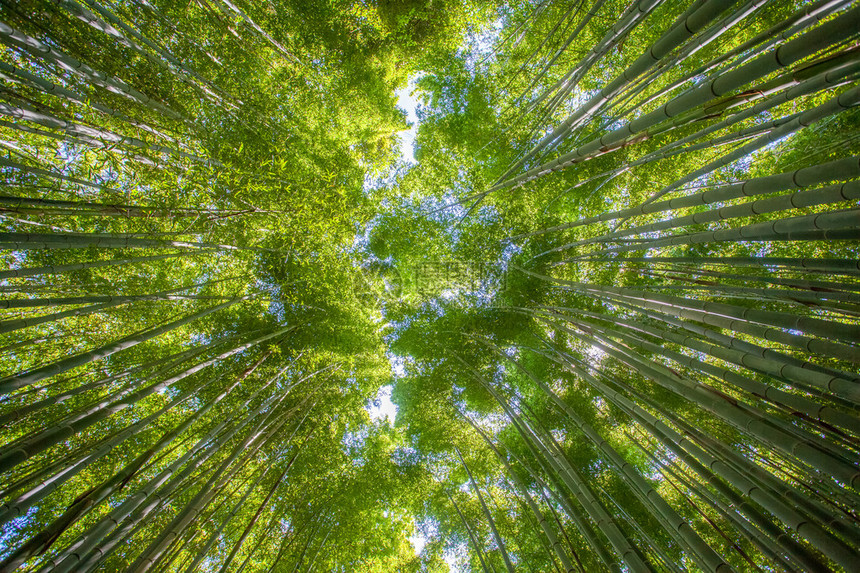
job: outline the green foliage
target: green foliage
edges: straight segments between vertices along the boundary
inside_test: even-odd
[[[858,9],[847,5],[776,0],[767,3],[598,1],[482,2],[450,0],[307,1],[29,0],[0,6],[0,171],[3,175],[0,291],[0,480],[0,570],[333,571],[594,571],[857,570],[860,467],[857,355],[860,340],[857,231]],[[420,103],[414,163],[398,158],[398,133],[409,127],[394,93],[409,83]],[[378,412],[388,391],[397,414],[392,424]]]

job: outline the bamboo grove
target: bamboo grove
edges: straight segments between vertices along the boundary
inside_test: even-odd
[[[211,0],[0,0],[0,169],[2,173],[0,301],[0,571],[368,571],[706,571],[858,571],[860,556],[860,6],[845,0],[535,0],[522,2]],[[398,133],[408,126],[393,94],[409,82],[422,99],[414,163],[398,157]],[[398,409],[394,423],[369,415],[385,386]]]

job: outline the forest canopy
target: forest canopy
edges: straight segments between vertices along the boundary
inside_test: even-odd
[[[0,291],[0,572],[426,572],[860,572],[860,6],[849,0],[0,0]]]

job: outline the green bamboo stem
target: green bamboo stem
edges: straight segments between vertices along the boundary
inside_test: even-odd
[[[23,250],[46,249],[81,248],[97,247],[102,248],[148,248],[193,247],[211,250],[236,251],[236,250],[265,251],[269,250],[252,247],[240,247],[208,243],[149,239],[138,238],[121,233],[108,234],[104,233],[36,233],[1,232],[0,237],[0,249]]]
[[[707,102],[715,96],[719,97],[737,89],[757,78],[790,65],[813,53],[848,37],[860,24],[860,9],[855,8],[785,44],[777,49],[686,93],[674,98],[656,110],[640,117],[615,130],[601,136],[550,162],[531,169],[515,177],[505,180],[510,172],[505,174],[487,193],[510,187],[517,187],[546,174],[563,169],[610,149],[616,148],[625,142],[639,137],[649,128]],[[771,134],[755,147],[751,144],[741,149],[756,149],[784,135],[854,104],[855,90],[849,90],[848,95],[803,113],[797,121],[778,129],[783,135]],[[677,186],[695,178],[714,169],[715,165],[696,175],[676,182]],[[677,187],[660,191],[645,202],[651,202]],[[729,157],[746,155],[750,151],[739,151]],[[726,158],[725,164],[735,159]]]
[[[628,433],[627,435],[640,450],[656,464],[660,472],[668,482],[672,483],[669,477],[673,478],[715,510],[719,515],[732,524],[737,532],[766,556],[773,563],[787,572],[795,568],[782,554],[774,549],[772,545],[766,542],[767,534],[761,529],[741,516],[722,499],[704,487],[700,487],[690,478],[682,477],[676,462],[670,460],[666,462],[659,459],[633,436]],[[677,486],[671,484],[678,490]]]
[[[733,569],[701,539],[691,527],[666,502],[641,475],[636,468],[623,459],[607,441],[579,416],[542,380],[537,377],[518,361],[510,357],[493,344],[498,356],[511,363],[537,385],[551,400],[586,436],[606,457],[609,461],[633,487],[633,491],[646,506],[651,508],[652,513],[676,541],[690,550],[693,556],[705,571],[729,571]],[[487,344],[492,344],[489,340],[481,339]]]
[[[527,431],[522,425],[518,417],[506,400],[475,371],[470,366],[455,355],[458,360],[471,371],[473,376],[492,394],[503,408],[534,458],[543,469],[545,473],[552,482],[556,484],[556,489],[543,486],[559,501],[568,516],[591,548],[597,555],[604,567],[616,573],[620,571],[617,559],[605,548],[605,543],[601,540],[588,522],[588,517],[583,515],[579,505],[570,501],[564,492],[566,487],[561,478],[561,474],[548,458],[538,449],[538,445],[531,440]],[[517,460],[530,474],[535,481],[540,484],[544,483],[534,470],[522,459],[510,452]],[[624,554],[616,552],[616,556]]]
[[[709,469],[739,491],[742,495],[759,504],[771,513],[785,525],[806,539],[830,558],[849,570],[859,563],[856,552],[826,531],[815,521],[786,503],[767,489],[760,488],[724,461],[709,454],[619,393],[610,389],[589,375],[568,363],[570,370],[597,389],[606,397],[638,420],[653,435],[661,439],[667,447],[697,471],[697,467]],[[797,557],[809,562],[809,558],[792,546],[785,546]],[[703,477],[715,485],[717,484],[708,478],[709,474],[702,471]],[[812,570],[820,570],[823,566],[817,565]]]
[[[564,358],[563,365],[575,375],[595,388],[608,400],[633,418],[652,435],[728,499],[764,531],[770,532],[770,539],[778,544],[800,565],[809,571],[823,571],[827,568],[814,556],[779,529],[750,502],[761,503],[764,508],[777,516],[781,523],[795,530],[808,523],[805,518],[797,516],[795,510],[784,506],[782,502],[765,490],[758,489],[740,475],[724,466],[722,462],[708,455],[623,395],[605,385]],[[811,536],[815,539],[827,537],[813,527],[807,528],[801,535]],[[847,560],[848,556],[837,546],[831,550]],[[556,349],[558,356],[564,355]],[[736,493],[733,488],[737,488],[740,494]]]
[[[193,322],[208,315],[229,307],[244,299],[234,299],[224,303],[192,314],[168,324],[126,337],[93,350],[24,372],[0,379],[0,395],[5,395],[48,378],[87,364],[94,361],[101,360],[118,352],[130,348]]]
[[[806,191],[800,191],[737,204],[710,210],[700,211],[693,214],[674,218],[659,222],[634,227],[564,244],[546,252],[550,253],[590,244],[611,242],[615,239],[632,235],[650,233],[678,228],[686,226],[713,223],[721,223],[737,218],[747,218],[765,214],[824,205],[829,205],[845,201],[855,202],[860,196],[860,180]]]
[[[673,372],[658,363],[639,354],[619,347],[606,339],[592,338],[592,343],[608,354],[629,365],[654,382],[717,416],[729,424],[757,439],[765,446],[777,448],[817,469],[825,475],[832,475],[860,490],[860,468],[839,454],[830,455],[824,450],[814,446],[815,437],[807,433],[802,434],[802,438],[795,437],[788,431],[756,411],[710,387]],[[567,333],[576,334],[565,327],[561,326]],[[591,326],[597,332],[603,329]],[[622,334],[618,333],[621,338],[630,338]],[[656,344],[651,347],[660,349]]]
[[[192,257],[217,252],[215,251],[197,250],[193,251],[183,251],[158,255],[153,255],[83,262],[58,265],[12,269],[5,271],[0,271],[0,279],[17,278],[47,274],[52,275],[66,273],[79,270],[149,262],[187,256]]]
[[[527,505],[533,514],[544,534],[551,549],[557,556],[561,562],[566,573],[571,573],[575,570],[572,562],[563,549],[560,541],[553,530],[549,526],[545,517],[530,494],[526,486],[513,470],[505,457],[499,450],[488,435],[469,417],[463,414],[466,420],[484,440],[505,467],[506,475],[511,478],[525,499]],[[585,570],[574,552],[580,572]]]
[[[508,404],[495,389],[475,371],[471,369],[473,376],[480,381],[484,387],[488,389],[505,409],[512,421],[516,419],[523,439],[533,444],[573,494],[602,533],[606,536],[617,553],[633,571],[650,571],[651,567],[643,561],[636,550],[627,538],[614,522],[606,510],[593,494],[577,471],[562,457],[555,451],[549,448]]]
[[[7,471],[36,454],[54,445],[75,435],[94,424],[132,406],[142,399],[187,377],[209,366],[272,338],[284,334],[295,327],[288,327],[265,335],[226,351],[213,358],[208,359],[180,373],[158,381],[106,406],[100,408],[93,412],[57,427],[49,428],[29,437],[16,445],[14,450],[4,452],[0,457],[0,468]]]
[[[673,50],[706,26],[726,8],[726,3],[710,0],[696,5],[694,10],[689,10],[652,46],[619,76],[609,83],[587,102],[578,108],[576,112],[559,125],[505,172],[488,192],[516,185],[525,180],[523,175],[511,179],[507,179],[541,150],[568,132],[571,127],[592,114],[606,102],[610,100],[631,80],[643,74]]]
[[[287,394],[272,394],[249,412],[245,413],[250,404],[279,378],[286,369],[285,367],[253,393],[230,415],[216,423],[212,428],[179,458],[131,495],[105,517],[94,525],[56,556],[47,561],[43,566],[64,573],[69,571],[82,569],[82,562],[113,528],[138,509],[154,495],[171,479],[181,481],[208,459],[208,454],[198,458],[196,462],[186,466],[178,475],[174,476],[175,472],[181,468],[209,443],[209,452],[213,452],[239,432],[262,412]],[[198,416],[204,416],[229,394],[235,385],[222,392],[199,411]],[[235,412],[243,412],[237,423],[230,424],[231,420],[239,415]],[[187,419],[181,431],[185,431],[191,424]],[[226,432],[221,431],[228,428]]]
[[[156,563],[173,540],[181,535],[184,530],[215,497],[219,489],[228,483],[235,473],[245,466],[268,441],[291,420],[296,408],[283,414],[275,407],[263,415],[262,420],[239,442],[230,455],[226,458],[211,472],[208,480],[197,493],[137,558],[129,569],[135,571],[144,571]],[[287,393],[277,396],[279,403],[286,397]],[[303,401],[302,405],[312,396],[308,395]],[[297,431],[299,426],[295,427],[293,434]]]
[[[514,571],[514,568],[498,530],[490,512],[485,502],[478,486],[459,449],[455,445],[455,450],[468,475],[473,488],[486,517],[492,533],[498,547],[503,557],[507,569],[510,573]]]
[[[853,156],[788,172],[756,178],[708,190],[697,194],[639,205],[625,210],[606,212],[599,215],[525,234],[513,236],[513,240],[600,222],[606,222],[618,219],[628,219],[635,216],[654,213],[659,213],[689,207],[696,207],[747,196],[751,196],[789,189],[797,189],[814,186],[829,181],[836,181],[852,179],[860,176],[860,156]],[[853,268],[860,270],[860,266],[854,260]],[[815,261],[808,261],[813,266]]]
[[[490,573],[490,569],[488,567],[484,557],[483,552],[465,516],[462,511],[456,503],[450,493],[446,490],[445,492],[450,502],[457,512],[465,529],[477,556],[485,573]]]
[[[8,46],[30,54],[33,58],[51,61],[68,72],[81,76],[84,80],[111,92],[128,98],[140,104],[145,108],[170,118],[182,120],[182,116],[176,112],[137,90],[119,78],[111,77],[99,72],[82,62],[17,30],[0,21],[0,41]]]
[[[606,297],[667,314],[737,332],[747,333],[762,339],[780,342],[811,353],[827,355],[844,360],[855,362],[860,361],[860,354],[854,346],[826,340],[833,339],[853,341],[860,340],[856,333],[858,326],[826,320],[799,316],[782,312],[761,310],[730,304],[695,300],[618,287],[589,285],[550,277],[521,268],[515,267],[520,272],[557,283],[571,289],[601,298]],[[856,402],[860,396],[854,384],[837,376],[829,376],[825,373],[807,372],[806,376],[818,387],[838,394]],[[817,338],[785,332],[783,328],[822,336]]]
[[[725,368],[719,367],[668,349],[665,345],[661,346],[639,339],[638,343],[651,352],[659,351],[679,364],[708,373],[717,378],[744,390],[751,394],[785,406],[795,413],[802,413],[811,418],[844,428],[860,436],[860,418],[814,401],[806,397],[784,391],[771,385],[746,377]],[[765,370],[751,367],[758,358],[746,352],[713,345],[692,337],[683,335],[661,328],[651,326],[643,322],[575,309],[560,309],[626,326],[632,330],[646,333],[658,339],[674,343],[678,345],[736,365],[779,376],[781,368],[775,365]],[[822,443],[821,447],[830,447],[830,443]],[[847,452],[842,452],[843,457],[851,457]]]
[[[230,566],[237,553],[242,547],[245,541],[274,494],[279,485],[281,484],[284,478],[298,456],[307,440],[307,437],[304,443],[299,446],[294,454],[285,466],[283,470],[273,482],[271,487],[252,518],[248,523],[219,570],[219,573],[225,573]]]

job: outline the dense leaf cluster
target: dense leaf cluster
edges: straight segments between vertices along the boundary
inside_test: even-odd
[[[860,113],[860,9],[848,1],[602,0],[483,2],[445,0],[307,1],[293,0],[26,0],[0,2],[0,226],[0,428],[0,571],[605,571],[856,571],[860,566],[860,373],[860,209]],[[408,85],[419,104],[414,163],[398,156],[399,133],[409,127],[394,93]],[[379,414],[389,395],[398,412],[392,421]]]

